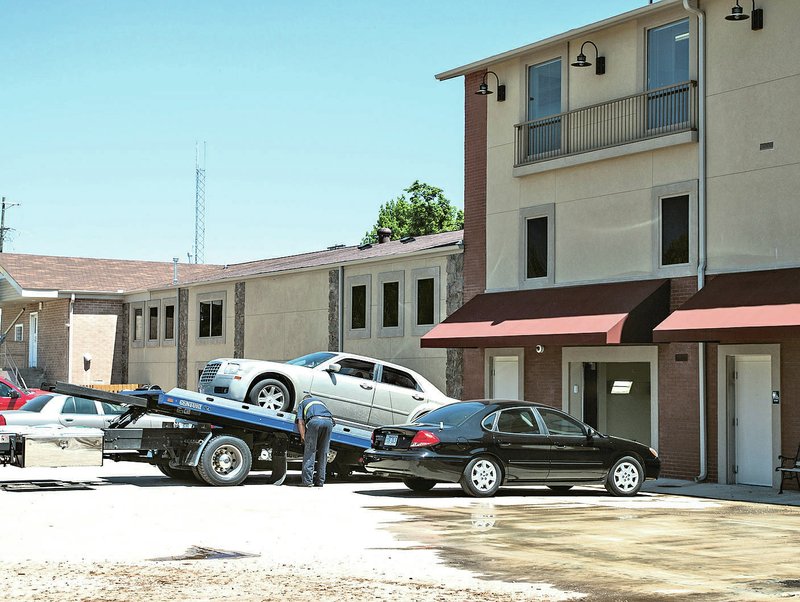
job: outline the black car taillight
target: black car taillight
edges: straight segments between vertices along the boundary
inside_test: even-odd
[[[420,447],[431,446],[440,443],[440,440],[438,436],[431,432],[426,430],[421,430],[415,434],[410,444],[410,447]]]

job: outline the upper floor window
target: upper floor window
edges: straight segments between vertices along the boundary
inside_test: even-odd
[[[208,342],[224,342],[225,334],[225,308],[226,294],[223,292],[207,293],[198,295],[198,340]]]
[[[414,326],[413,330],[414,334],[424,334],[434,325],[438,322],[439,314],[439,267],[416,269],[412,271],[414,298]]]
[[[534,207],[521,211],[522,223],[522,234],[521,280],[523,284],[536,286],[549,284],[554,281],[554,240],[554,204]]]
[[[14,341],[23,341],[24,339],[24,325],[22,324],[16,324],[14,330]]]
[[[561,119],[559,115],[562,110],[561,58],[530,66],[528,70],[528,91],[527,120],[534,123],[529,124],[527,134],[528,156],[536,156],[545,153],[555,151],[561,148]]]
[[[689,194],[671,197],[661,198],[661,266],[688,264],[690,260],[689,253],[689,219],[690,215],[689,202]]]
[[[149,302],[147,308],[147,340],[148,344],[156,344],[159,340],[159,308],[160,301]]]
[[[380,321],[378,335],[383,337],[403,336],[404,279],[404,271],[396,271],[394,272],[382,273],[378,275],[379,297],[378,301],[380,310]]]
[[[648,111],[648,128],[653,129],[671,126],[684,122],[689,118],[690,86],[675,86],[689,81],[689,21],[686,19],[648,30],[647,35],[647,90],[659,90],[650,94],[647,99]]]
[[[163,338],[165,342],[174,342],[175,336],[175,310],[176,306],[174,301],[165,301],[164,305],[163,320]]]
[[[371,322],[370,317],[371,311],[371,275],[362,275],[351,277],[347,279],[346,307],[347,333],[348,338],[369,338],[371,334]]]
[[[130,326],[131,332],[131,345],[135,347],[139,347],[144,345],[145,330],[144,315],[144,303],[138,303],[131,306],[131,322]]]

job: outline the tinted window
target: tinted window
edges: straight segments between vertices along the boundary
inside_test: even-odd
[[[31,399],[23,405],[20,409],[26,411],[36,412],[40,412],[44,407],[53,397],[52,395],[41,395]]]
[[[576,420],[558,412],[542,409],[538,409],[539,413],[546,425],[548,430],[551,435],[586,435],[583,426]]]
[[[200,302],[199,307],[199,337],[203,338],[208,337],[215,337],[222,336],[222,328],[223,318],[222,314],[223,306],[223,302],[220,298],[219,300],[207,301]]]
[[[128,408],[124,406],[109,403],[105,402],[101,402],[104,414],[109,415],[118,415],[124,413]]]
[[[399,324],[399,282],[387,282],[383,284],[383,314],[382,327],[397,327]]]
[[[351,293],[351,329],[366,329],[366,324],[367,301],[366,296],[366,285],[352,286]]]
[[[98,414],[94,401],[77,397],[70,397],[66,400],[61,413],[84,414]]]
[[[339,363],[341,367],[339,374],[344,375],[351,376],[368,380],[373,380],[375,364],[373,363],[358,359],[352,358],[341,359]]]
[[[442,424],[450,426],[457,426],[478,412],[485,410],[486,406],[482,403],[478,402],[463,402],[452,404],[438,408],[418,418],[415,422],[419,424],[434,425]]]
[[[158,340],[158,307],[152,306],[148,310],[148,340]]]
[[[417,316],[416,325],[427,325],[434,324],[434,278],[422,278],[417,281]]]
[[[335,353],[318,352],[299,357],[288,361],[287,364],[311,368],[313,368],[321,364],[335,356]]]
[[[529,408],[511,408],[500,412],[496,427],[497,432],[523,434],[539,434],[540,430],[533,414]]]
[[[164,339],[170,340],[174,339],[174,329],[175,307],[174,305],[166,305],[164,309]]]
[[[141,341],[143,338],[143,309],[139,307],[134,309],[133,339],[135,341]]]
[[[527,257],[526,278],[538,278],[547,276],[548,260],[548,217],[539,217],[527,220]]]
[[[495,413],[489,414],[482,422],[482,426],[487,430],[493,430],[495,420],[498,414],[496,411]]]
[[[689,195],[676,196],[678,197],[665,198],[661,200],[661,235],[662,253],[661,262],[664,266],[668,265],[685,264],[689,262]]]
[[[382,371],[381,382],[392,385],[416,390],[420,390],[420,389],[415,380],[406,372],[393,368],[384,366]]]

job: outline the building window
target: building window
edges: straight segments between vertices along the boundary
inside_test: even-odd
[[[147,303],[146,308],[146,341],[147,345],[152,346],[159,344],[159,319],[160,301],[152,301]]]
[[[16,324],[14,328],[14,341],[24,341],[24,324]]]
[[[412,274],[414,301],[413,315],[414,319],[413,334],[424,334],[439,321],[440,304],[439,283],[440,276],[438,267],[415,269]]]
[[[135,347],[140,347],[144,345],[145,330],[144,315],[144,303],[138,303],[131,306],[131,337],[131,345]]]
[[[689,264],[689,194],[672,197],[661,198],[661,266]]]
[[[528,67],[528,97],[527,118],[529,122],[527,129],[528,156],[532,157],[559,150],[561,146],[561,119],[559,115],[562,111],[562,87],[561,83],[562,69],[561,58]]]
[[[655,273],[661,276],[671,277],[688,276],[695,273],[697,260],[697,181],[688,181],[653,188],[653,268]]]
[[[347,277],[346,298],[346,325],[348,338],[369,338],[371,334],[371,275],[366,275]]]
[[[164,301],[163,320],[163,340],[165,344],[174,344],[175,338],[175,327],[176,305],[175,300]]]
[[[689,81],[689,21],[687,19],[648,30],[647,35],[647,90],[654,90],[647,98],[648,113],[647,122],[650,129],[662,128],[686,122],[688,118],[690,87],[678,85]]]
[[[378,291],[379,297],[378,302],[380,310],[380,320],[378,332],[379,337],[392,337],[403,336],[404,320],[404,272],[399,270],[394,272],[382,273],[378,275]]]
[[[546,285],[554,283],[554,204],[525,209],[521,211],[522,224],[521,233],[522,246],[521,261],[521,285],[527,287],[533,287]]]
[[[206,293],[198,295],[197,299],[198,305],[198,326],[197,337],[198,341],[209,343],[225,343],[225,318],[226,296],[225,292],[217,292],[215,293]]]

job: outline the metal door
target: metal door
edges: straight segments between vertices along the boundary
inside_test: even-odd
[[[735,427],[736,483],[741,484],[771,486],[773,475],[772,440],[771,361],[770,356],[735,356]]]
[[[33,368],[38,366],[38,312],[34,312],[30,314],[29,323],[29,353],[28,366]]]
[[[518,356],[493,356],[491,359],[491,392],[490,397],[493,399],[503,399],[516,400],[520,399],[519,382],[519,360]]]

